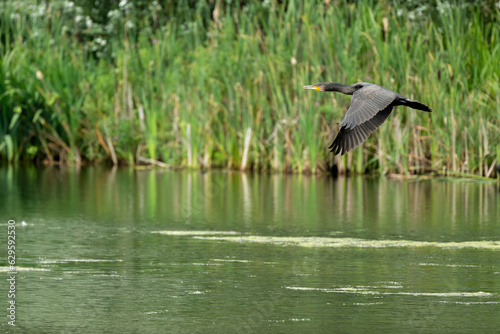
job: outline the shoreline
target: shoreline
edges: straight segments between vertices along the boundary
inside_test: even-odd
[[[44,164],[18,162],[13,164],[0,163],[0,168],[12,166],[19,167],[50,168],[105,168],[110,170],[117,169],[132,169],[135,171],[147,171],[151,170],[164,171],[188,171],[199,172],[202,174],[214,172],[237,173],[256,175],[276,175],[297,176],[314,177],[318,178],[322,177],[347,178],[351,177],[384,178],[396,180],[418,180],[442,178],[483,181],[500,183],[500,174],[498,170],[500,166],[497,166],[497,172],[495,176],[489,177],[474,174],[470,174],[458,172],[449,172],[427,171],[423,173],[415,174],[404,174],[389,172],[382,175],[375,173],[357,173],[354,171],[350,171],[339,173],[332,170],[318,171],[314,173],[309,171],[301,172],[265,169],[257,170],[253,168],[242,169],[219,167],[206,168],[169,165],[161,162],[149,164],[125,165],[116,165],[93,163],[74,164],[68,163],[42,163]]]

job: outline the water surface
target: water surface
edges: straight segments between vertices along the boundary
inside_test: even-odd
[[[439,332],[444,333],[497,331],[500,326],[500,195],[494,183],[452,179],[412,180],[393,180],[385,178],[342,178],[244,174],[228,172],[159,171],[88,168],[23,168],[5,167],[0,170],[0,225],[4,232],[1,271],[6,272],[6,235],[8,219],[16,219],[17,282],[16,305],[17,327],[25,332],[126,333],[288,333]],[[3,320],[2,329],[14,333]]]

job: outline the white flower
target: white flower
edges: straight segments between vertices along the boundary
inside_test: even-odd
[[[44,77],[42,72],[39,70],[37,70],[36,73],[36,78],[39,80],[43,80]]]
[[[130,29],[133,29],[135,26],[133,22],[129,20],[129,21],[126,22],[126,27]]]
[[[93,23],[90,17],[88,16],[86,16],[85,21],[86,27],[89,29],[91,29]]]

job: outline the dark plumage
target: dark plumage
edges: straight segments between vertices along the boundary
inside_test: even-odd
[[[317,83],[313,85],[304,86],[303,89],[311,89],[321,91],[331,91],[340,92],[347,95],[352,95],[351,102],[343,120],[338,134],[329,148],[335,155],[340,153],[342,155],[352,150],[363,143],[373,131],[377,129],[387,118],[391,112],[393,107],[401,105],[428,112],[433,112],[429,107],[421,103],[410,100],[400,94],[375,84],[369,83],[362,82],[351,85],[343,85],[339,83]]]

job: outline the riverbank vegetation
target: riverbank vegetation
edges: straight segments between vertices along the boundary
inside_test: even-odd
[[[94,8],[86,2],[52,1],[8,1],[0,4],[0,158],[6,162],[137,165],[144,164],[166,167],[225,168],[302,172],[335,170],[339,172],[416,174],[429,172],[494,176],[500,153],[500,41],[499,4],[494,1],[453,4],[437,1],[432,7],[425,2],[321,1],[218,1],[124,1]],[[327,149],[349,104],[350,96],[303,91],[301,86],[324,81],[335,81],[349,84],[361,81],[377,83],[429,106],[435,111],[431,114],[399,107],[363,146],[341,157],[333,157]]]

